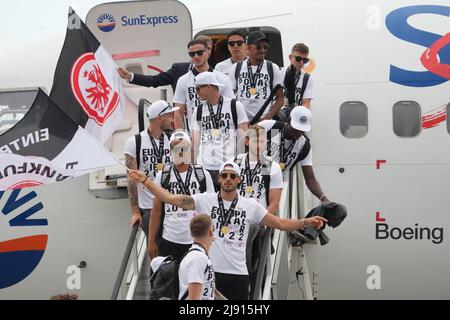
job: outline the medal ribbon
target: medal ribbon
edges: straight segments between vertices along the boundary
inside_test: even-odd
[[[189,196],[191,195],[190,192],[189,188],[190,184],[190,180],[192,175],[193,169],[192,171],[192,166],[190,166],[186,175],[186,179],[184,183],[179,172],[175,166],[173,166],[173,170],[175,174],[175,176],[180,187],[182,193]]]
[[[231,212],[234,212],[236,206],[238,201],[238,194],[232,202],[228,210],[225,210],[223,200],[219,191],[218,195],[219,211],[219,215],[223,217],[224,218],[222,223],[221,228],[224,226],[226,226],[230,223],[229,220],[231,220]]]
[[[245,173],[248,187],[253,185],[253,181],[255,177],[258,173],[259,168],[261,167],[261,164],[258,160],[258,162],[253,170],[250,169],[249,153],[247,155],[245,163]]]
[[[159,139],[159,150],[153,137],[149,134],[150,140],[152,144],[152,146],[156,154],[158,164],[159,163],[163,163],[162,159],[164,152],[164,134],[161,134],[160,138]]]
[[[258,65],[257,69],[255,74],[253,74],[252,67],[249,61],[247,61],[247,64],[248,72],[250,80],[250,84],[251,88],[256,88],[256,84],[257,74],[258,76],[262,68],[264,61],[263,59]]]
[[[222,111],[223,103],[223,98],[221,95],[220,97],[217,109],[217,113],[215,115],[212,106],[213,105],[208,104],[208,108],[211,119],[213,126],[214,129],[219,129],[220,125],[220,116]]]

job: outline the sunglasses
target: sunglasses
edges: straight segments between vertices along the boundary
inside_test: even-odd
[[[204,85],[200,85],[195,87],[196,92],[199,92],[201,88],[209,86],[206,84]]]
[[[254,44],[250,45],[252,46],[258,50],[267,50],[269,49],[269,45],[267,44],[252,45]]]
[[[195,55],[202,56],[203,54],[206,50],[197,50],[199,51],[194,51],[188,52],[188,54],[190,57],[194,57]]]
[[[236,45],[240,47],[241,46],[244,44],[244,41],[240,40],[236,41],[228,41],[228,45],[231,46],[236,46]]]
[[[300,63],[301,62],[303,61],[304,64],[306,64],[311,60],[308,58],[303,58],[299,56],[295,56],[295,61]]]
[[[232,180],[233,180],[237,178],[237,174],[233,173],[221,173],[220,176],[222,179],[227,179],[227,178],[229,175]]]

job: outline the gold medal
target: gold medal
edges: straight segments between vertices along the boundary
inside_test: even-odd
[[[230,231],[230,230],[227,226],[223,226],[221,229],[222,234],[227,235]]]
[[[220,137],[221,135],[221,131],[218,129],[213,129],[212,132],[212,136],[216,138]]]
[[[161,171],[163,169],[164,165],[162,163],[158,163],[156,166],[157,171]]]
[[[280,163],[280,167],[282,171],[283,170],[285,169],[285,163]]]
[[[257,89],[253,87],[249,89],[249,93],[252,95],[256,95],[257,91]]]
[[[247,194],[248,193],[252,193],[253,191],[253,187],[251,186],[247,186],[245,190]]]

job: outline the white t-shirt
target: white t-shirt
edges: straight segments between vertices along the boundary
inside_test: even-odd
[[[214,134],[214,129],[207,102],[202,105],[202,115],[201,128],[197,120],[197,108],[194,109],[194,125],[193,130],[197,132],[197,137],[200,137],[199,153],[196,161],[208,170],[219,170],[221,165],[236,154],[237,129],[234,124],[231,109],[231,99],[225,97],[223,100],[219,126],[220,134]],[[242,103],[236,100],[236,105],[237,121],[238,125],[248,122],[248,119]],[[215,115],[218,111],[218,104],[211,107]]]
[[[285,139],[282,145],[285,151],[285,160],[286,158],[285,166],[282,172],[287,172],[292,166],[299,154],[305,144],[306,140],[303,134],[298,140],[294,141]],[[281,145],[280,141],[281,137],[280,130],[275,129],[271,130],[272,129],[276,122],[275,120],[263,120],[257,124],[263,127],[268,131],[270,129],[272,134],[271,141],[271,150],[267,152],[274,159],[278,162],[282,162],[280,159],[280,153]],[[306,158],[299,162],[300,166],[313,166],[312,157],[312,147],[306,157]]]
[[[246,189],[249,184],[247,180],[250,174],[246,173],[247,152],[242,158],[240,166],[241,171],[240,174],[241,178],[241,182],[239,186],[239,192],[241,196],[248,198],[252,198],[257,200],[264,208],[268,208],[268,204],[266,198],[266,188],[264,187],[263,172],[263,165],[258,166],[257,170],[254,174],[252,181],[252,191],[248,193]],[[270,169],[270,182],[269,189],[283,189],[283,180],[282,171],[279,164],[273,160]],[[250,170],[252,170],[257,166],[258,162],[256,161],[249,161]],[[231,159],[231,162],[234,162],[234,159]]]
[[[229,76],[233,90],[237,88],[236,96],[238,100],[242,102],[246,110],[249,119],[251,120],[260,109],[271,93],[270,83],[270,79],[267,68],[267,62],[265,59],[258,75],[256,76],[258,66],[252,66],[252,72],[256,80],[256,94],[254,95],[250,94],[251,82],[247,66],[249,59],[243,61],[241,70],[238,78],[238,82],[236,83],[235,73],[237,64],[233,64],[230,70]],[[273,63],[273,88],[279,84],[283,85],[283,76],[277,64]],[[273,103],[266,108],[262,116],[266,115],[270,110],[273,104]]]
[[[165,203],[165,215],[163,225],[163,233],[162,237],[168,241],[180,244],[192,244],[192,239],[189,228],[189,222],[195,215],[195,210],[184,210],[175,206]],[[179,184],[174,171],[173,166],[170,167],[170,178],[167,190],[173,194],[184,194],[181,190],[183,189]],[[192,165],[192,171],[189,186],[190,196],[200,192],[200,184]],[[208,171],[203,169],[206,183],[206,192],[214,192],[214,187],[212,179]],[[161,187],[162,180],[162,170],[156,175],[155,183]],[[188,171],[184,172],[180,172],[180,177],[184,184],[186,182],[186,178]]]
[[[221,72],[228,76],[231,68],[233,64],[231,58],[229,58],[217,64],[216,63],[215,70],[216,70]]]
[[[251,224],[259,224],[267,212],[255,199],[249,199],[239,196],[235,210],[231,215],[230,223],[226,225],[230,231],[225,235],[221,232],[223,216],[219,208],[218,195],[214,193],[195,194],[193,198],[195,202],[195,209],[198,214],[206,214],[210,215],[215,227],[215,240],[210,249],[210,257],[216,272],[239,275],[248,275],[246,263],[246,246],[249,229]],[[224,207],[227,211],[233,202],[224,200]]]
[[[158,163],[157,157],[158,151],[155,152],[147,130],[141,132],[141,149],[139,170],[142,171],[153,181],[157,174],[157,169],[156,167]],[[152,193],[141,183],[136,183],[138,192],[138,204],[141,209],[151,209],[153,206]],[[125,153],[136,159],[136,143],[135,136],[132,136],[127,139],[125,146]],[[169,141],[165,133],[164,136],[164,150],[162,160],[163,165],[172,163],[172,158],[170,152],[170,148]],[[154,139],[158,149],[160,145],[159,139]]]
[[[193,127],[193,123],[192,123],[194,108],[198,106],[201,102],[200,98],[196,92],[195,87],[195,76],[193,71],[189,71],[189,72],[179,78],[177,84],[175,92],[173,99],[173,103],[182,104],[186,105],[187,109],[187,123],[189,131],[191,131]],[[221,72],[214,70],[216,77],[219,82],[225,86],[223,87],[219,87],[219,91],[222,96],[232,98],[234,97],[234,94],[229,78]]]
[[[315,98],[314,93],[314,81],[312,76],[310,74],[310,76],[307,83],[306,89],[303,96],[303,99],[313,99]],[[302,71],[299,79],[296,86],[295,97],[296,104],[294,105],[300,105],[300,99],[302,88],[303,81],[305,73],[306,72]],[[282,70],[283,79],[285,79],[286,73],[288,67],[284,67]]]
[[[202,251],[193,250],[184,257],[179,267],[179,300],[185,295],[188,290],[188,285],[191,283],[197,283],[202,284],[201,295],[201,300],[214,300],[215,296],[215,278],[213,266],[203,247],[197,244],[193,244],[191,248],[195,248]]]

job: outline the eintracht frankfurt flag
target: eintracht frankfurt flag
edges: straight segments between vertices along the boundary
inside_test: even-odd
[[[122,90],[116,64],[75,12],[70,7],[66,37],[55,72],[53,85],[50,95],[51,99],[59,106],[77,123],[103,144],[108,140],[122,121],[125,108]]]
[[[117,165],[119,161],[85,130],[66,115],[43,91],[39,90],[36,98],[26,115],[12,128],[0,136],[0,190],[14,189],[26,187],[37,186],[48,183],[63,181],[71,177],[76,177],[98,169],[113,165]]]

